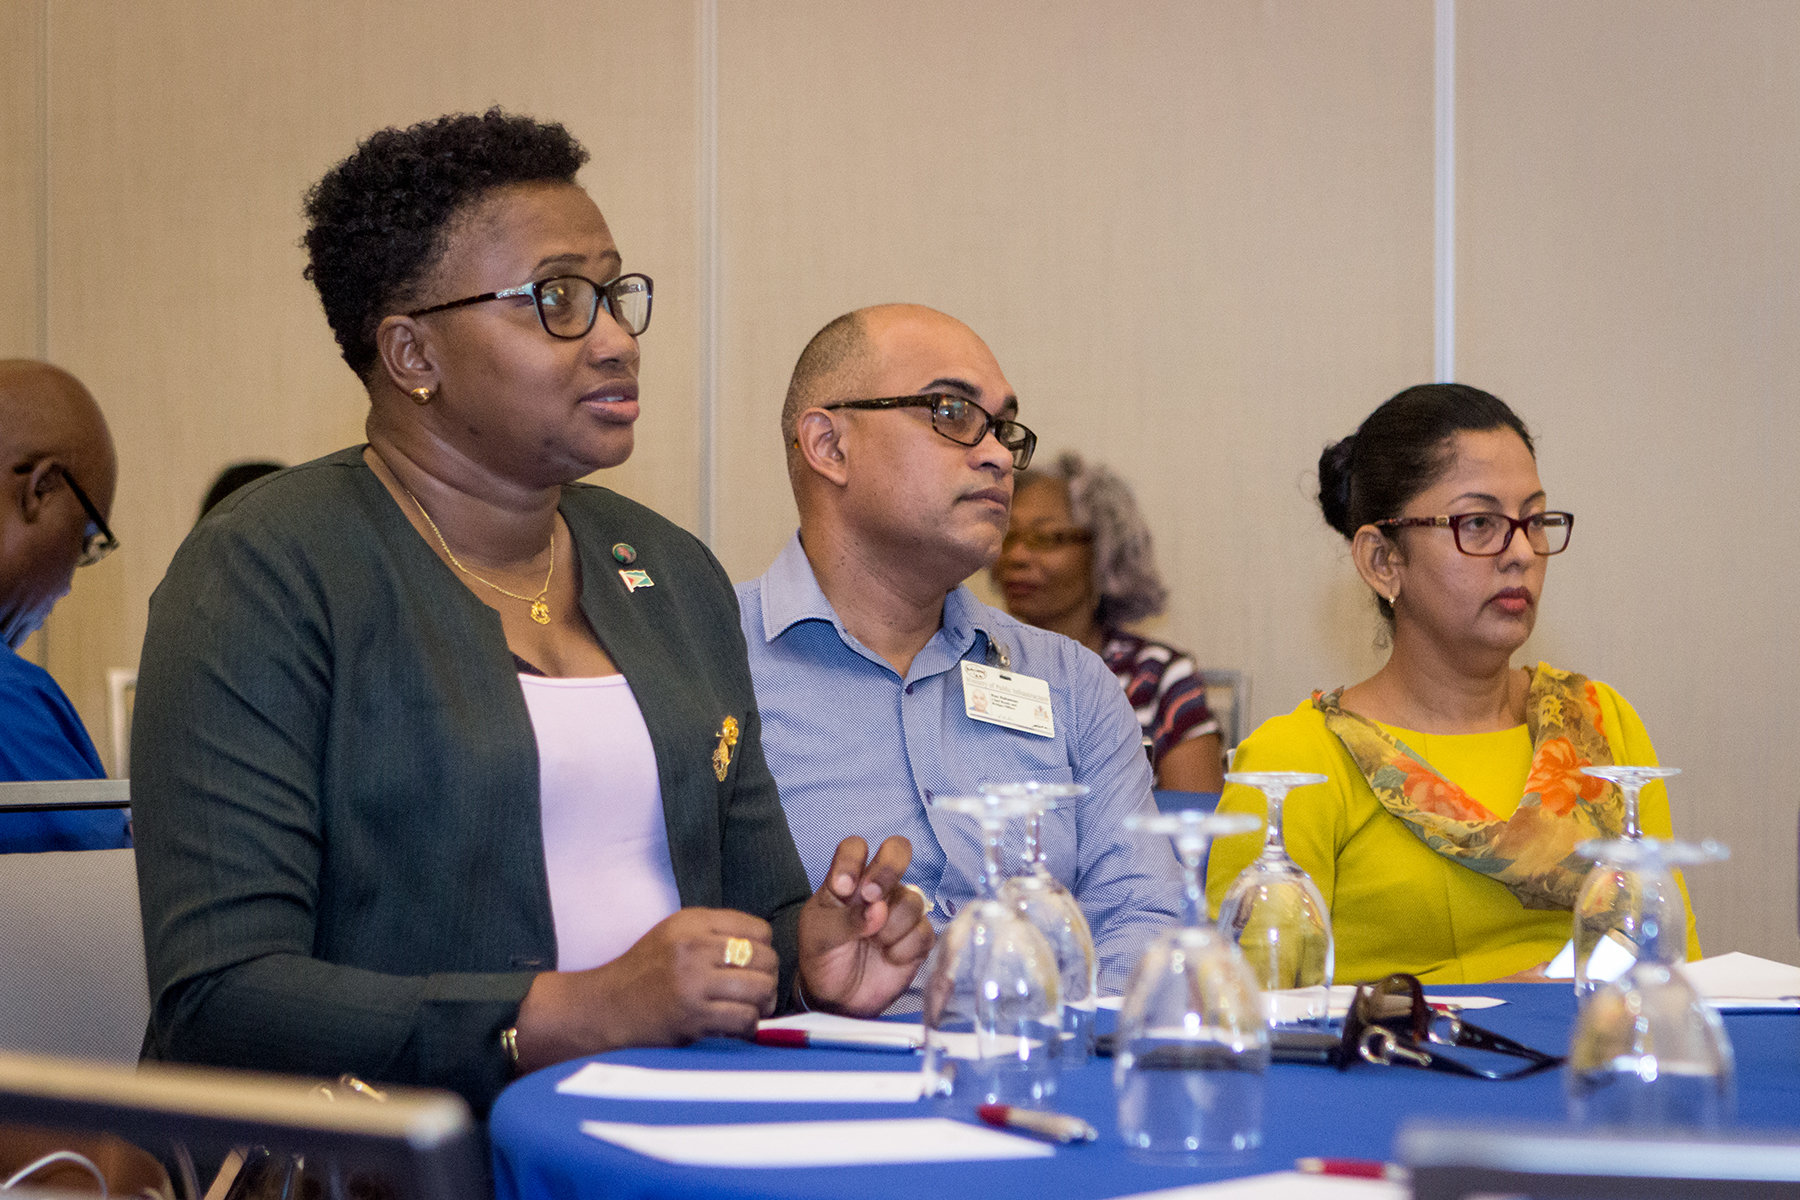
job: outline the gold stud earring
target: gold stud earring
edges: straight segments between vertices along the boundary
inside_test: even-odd
[[[428,405],[434,397],[433,388],[422,386],[413,389],[408,393],[416,404],[422,406]]]

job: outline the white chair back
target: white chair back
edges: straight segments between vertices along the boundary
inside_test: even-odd
[[[130,727],[134,708],[137,673],[134,669],[112,668],[107,673],[109,701],[108,714],[108,729],[112,759],[108,765],[112,775],[120,779],[128,779],[130,775],[129,754]]]
[[[1200,675],[1205,686],[1207,704],[1219,722],[1223,747],[1229,755],[1242,738],[1250,702],[1250,682],[1248,674],[1241,669],[1221,668],[1201,668]]]
[[[0,1049],[55,1054],[128,1063],[137,1061],[150,1009],[134,854],[130,849],[0,854]],[[88,780],[0,784],[0,811],[128,806],[129,786],[126,780]]]

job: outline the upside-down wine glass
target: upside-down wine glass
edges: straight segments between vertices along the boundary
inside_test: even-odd
[[[1208,845],[1214,837],[1253,831],[1259,824],[1253,815],[1189,810],[1163,814],[1133,813],[1122,822],[1128,831],[1171,837],[1183,870],[1186,924],[1166,930],[1150,943],[1133,972],[1118,1016],[1114,1068],[1120,1134],[1135,1153],[1160,1160],[1194,1161],[1199,1155],[1245,1151],[1261,1143],[1264,1082],[1271,1051],[1260,993],[1238,947],[1208,922],[1201,873]]]
[[[1286,852],[1282,832],[1282,805],[1293,788],[1328,782],[1327,775],[1301,772],[1245,772],[1226,774],[1226,782],[1255,788],[1263,793],[1268,811],[1263,852],[1232,881],[1221,902],[1218,927],[1238,944],[1263,993],[1265,1016],[1270,1025],[1317,1025],[1327,1023],[1335,959],[1330,913],[1317,886]]]
[[[1609,858],[1599,858],[1585,878],[1574,906],[1573,940],[1573,988],[1579,1003],[1601,984],[1620,975],[1630,962],[1631,948],[1640,937],[1637,914],[1644,907],[1635,890],[1640,878],[1629,867]],[[1644,839],[1639,816],[1639,795],[1649,781],[1680,775],[1680,768],[1651,766],[1603,765],[1581,767],[1584,774],[1611,782],[1620,788],[1624,810],[1619,840],[1633,842]]]
[[[1582,1123],[1642,1128],[1711,1127],[1731,1120],[1734,1064],[1730,1043],[1716,1011],[1700,996],[1682,969],[1686,942],[1686,912],[1672,873],[1672,867],[1724,859],[1729,851],[1712,840],[1696,845],[1641,838],[1584,842],[1577,851],[1631,878],[1621,893],[1631,896],[1634,961],[1619,978],[1598,984],[1580,1007],[1567,1062],[1566,1086],[1571,1118]]]
[[[1063,1069],[1079,1068],[1088,1061],[1093,1048],[1096,1007],[1096,954],[1090,928],[1078,901],[1049,869],[1040,836],[1043,813],[1069,805],[1090,793],[1086,784],[1026,782],[981,784],[979,792],[1026,799],[1033,804],[1026,814],[1022,871],[1004,880],[1001,898],[1012,901],[1049,941],[1058,963],[1063,1009]]]
[[[1062,1043],[1063,1018],[1058,964],[1052,946],[1012,900],[1002,898],[1002,843],[1007,821],[1028,815],[1040,802],[1023,796],[933,796],[933,807],[978,818],[985,847],[980,896],[958,912],[937,943],[924,970],[924,1070],[927,1095],[952,1096],[958,1103],[1039,1106],[1055,1093]]]

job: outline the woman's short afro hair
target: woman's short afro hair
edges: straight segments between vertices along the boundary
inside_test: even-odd
[[[511,185],[546,182],[571,182],[589,155],[561,124],[506,113],[496,107],[481,114],[451,114],[404,128],[386,128],[371,135],[309,190],[303,207],[308,226],[303,241],[309,261],[304,275],[317,286],[326,315],[347,364],[364,378],[377,358],[374,333],[383,317],[404,309],[443,253],[452,221],[494,190]]]

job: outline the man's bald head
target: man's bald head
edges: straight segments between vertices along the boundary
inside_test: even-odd
[[[791,447],[796,439],[799,416],[807,409],[842,397],[847,384],[866,372],[875,352],[864,319],[865,310],[857,310],[834,319],[813,336],[800,355],[791,377],[781,416],[780,427],[784,446]]]
[[[0,359],[0,534],[0,639],[15,647],[43,622],[55,602],[65,594],[88,535],[89,517],[73,493],[77,485],[104,517],[110,512],[117,479],[116,453],[103,414],[85,387],[68,372],[36,360]]]
[[[115,471],[113,444],[104,416],[88,390],[72,374],[48,363],[27,359],[0,359],[0,457],[10,465],[51,455],[73,456],[80,463],[70,468],[79,471],[84,464],[111,474]],[[99,482],[83,480],[83,486],[99,489]],[[109,501],[113,485],[109,481],[104,488]]]
[[[882,363],[884,341],[889,332],[900,326],[949,327],[975,337],[965,324],[935,309],[910,303],[890,303],[857,309],[833,320],[812,337],[795,364],[782,411],[780,426],[784,445],[791,450],[798,433],[799,418],[807,409],[847,398],[866,398],[869,379]]]

